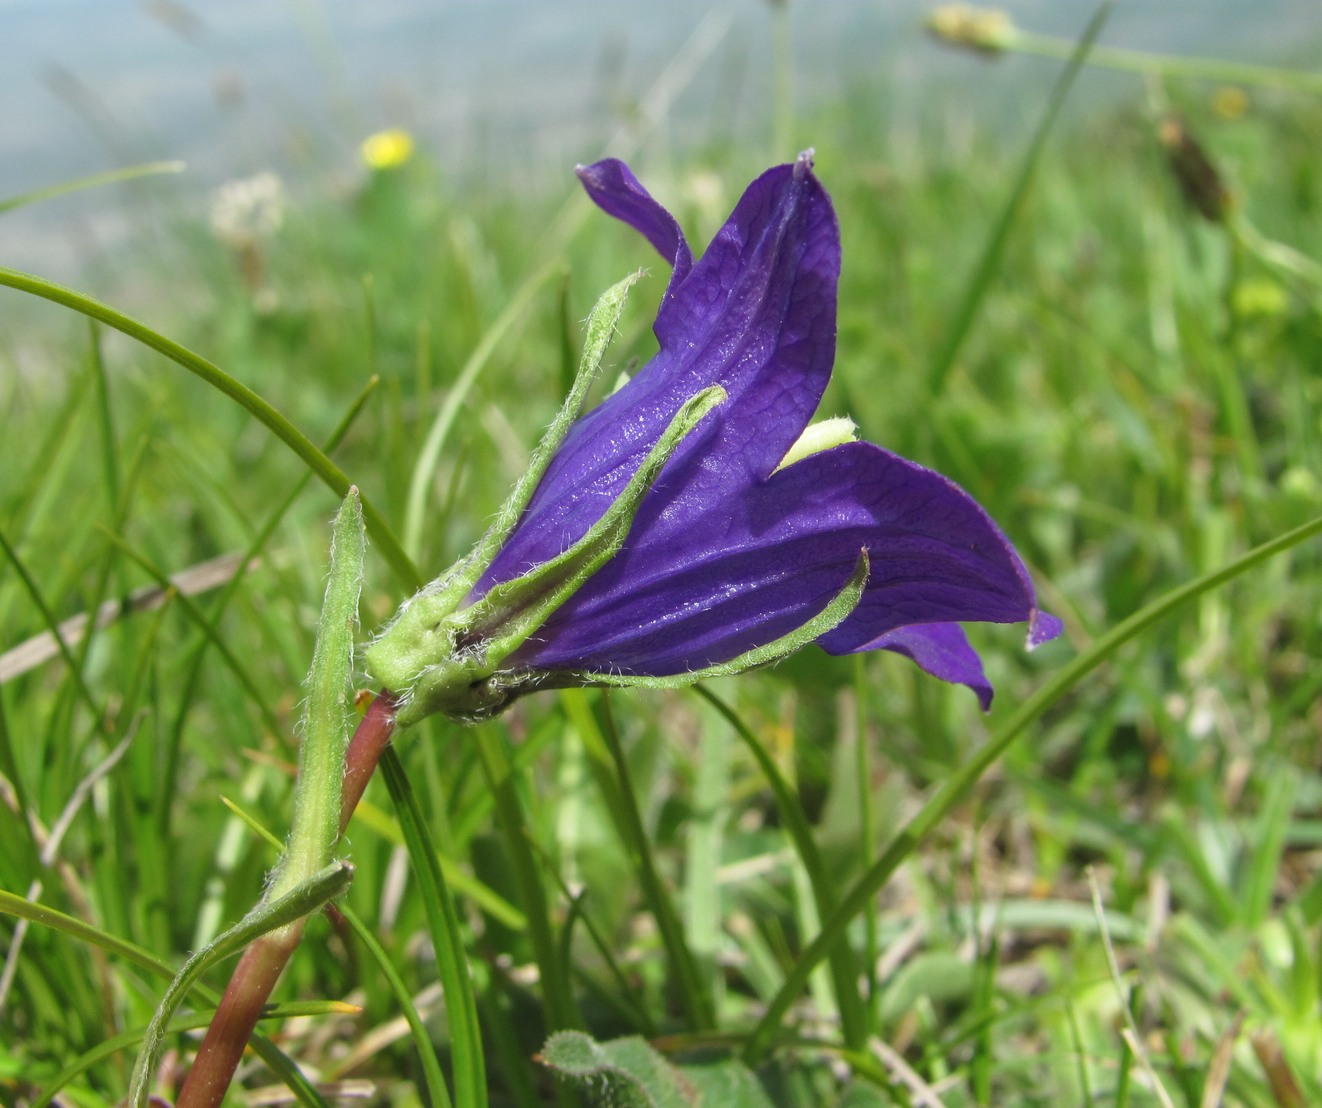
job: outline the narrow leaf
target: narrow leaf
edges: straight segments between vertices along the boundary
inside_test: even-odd
[[[206,359],[133,318],[102,302],[39,277],[0,266],[0,284],[46,299],[103,322],[163,355],[235,401],[276,435],[329,487],[342,497],[347,494],[350,482],[346,475],[287,418],[259,395]],[[422,577],[374,506],[364,498],[362,507],[367,530],[401,583],[412,590],[422,586]]]
[[[487,1108],[485,1064],[476,1005],[459,922],[424,820],[403,767],[393,749],[386,748],[379,765],[395,806],[425,908],[450,1020],[456,1108]]]
[[[987,742],[904,827],[873,866],[854,884],[811,943],[802,951],[744,1047],[745,1060],[754,1065],[769,1047],[771,1036],[816,967],[842,937],[849,925],[925,838],[966,797],[985,771],[999,760],[1024,730],[1090,673],[1130,641],[1179,608],[1291,548],[1322,533],[1322,517],[1318,517],[1255,548],[1229,564],[1201,576],[1155,600],[1095,640],[1089,648],[1061,669],[1002,724]]]
[[[26,193],[0,200],[0,214],[28,205],[73,192],[155,175],[179,173],[187,167],[182,160],[152,162],[123,168],[62,182]]]
[[[407,988],[384,949],[374,934],[355,913],[343,905],[340,910],[346,921],[370,954],[377,968],[393,993],[408,1024],[418,1056],[432,1104],[438,1108],[451,1108],[450,1097],[431,1038],[419,1015]]]
[[[341,862],[327,867],[319,873],[295,886],[281,897],[261,904],[234,926],[221,934],[209,945],[196,953],[185,963],[168,988],[148,1028],[134,1067],[128,1100],[132,1108],[147,1108],[151,1082],[166,1042],[166,1028],[176,1009],[192,986],[211,965],[241,950],[255,939],[267,933],[296,922],[347,890],[353,875],[353,867]]]
[[[361,505],[356,487],[351,487],[339,510],[333,528],[329,574],[317,633],[302,722],[298,774],[295,786],[294,811],[288,848],[273,878],[267,898],[277,898],[330,863],[338,840],[345,752],[349,739],[349,691],[365,550]]]

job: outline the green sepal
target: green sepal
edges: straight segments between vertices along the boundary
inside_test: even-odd
[[[453,612],[467,595],[513,531],[573,423],[580,415],[588,394],[599,374],[606,349],[616,330],[630,290],[643,274],[638,270],[603,292],[586,321],[584,345],[578,369],[569,393],[531,456],[527,467],[485,534],[471,552],[422,590],[409,604],[421,603],[438,619]]]
[[[568,433],[570,426],[580,415],[589,391],[599,374],[605,352],[616,330],[630,290],[642,275],[638,270],[607,290],[597,301],[586,322],[584,345],[579,366],[569,393],[530,459],[529,464],[478,547],[478,559],[484,570],[511,534]]]
[[[606,673],[576,672],[565,675],[551,674],[541,683],[541,687],[583,686],[638,687],[665,689],[679,688],[707,679],[735,675],[751,669],[780,661],[837,627],[855,610],[867,585],[870,566],[868,554],[865,548],[861,551],[853,572],[837,596],[814,617],[796,629],[773,641],[754,648],[726,662],[671,676],[634,676]]]
[[[425,592],[414,598],[368,650],[365,661],[368,672],[401,699],[396,723],[403,728],[434,712],[465,720],[481,719],[500,711],[514,695],[497,673],[501,663],[623,546],[642,500],[680,444],[727,395],[721,386],[712,386],[694,395],[680,408],[625,487],[601,518],[570,549],[511,581],[497,585],[469,607],[456,611],[448,610]]]

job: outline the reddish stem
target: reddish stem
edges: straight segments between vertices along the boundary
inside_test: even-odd
[[[250,1036],[283,969],[301,938],[302,925],[257,938],[241,956],[177,1099],[177,1108],[218,1108],[231,1083]],[[341,803],[341,832],[345,829],[394,731],[396,699],[385,690],[371,703],[346,751]]]
[[[344,776],[342,785],[340,831],[342,835],[376,768],[381,755],[394,733],[395,713],[398,702],[391,692],[383,690],[376,697],[366,711],[346,751]]]

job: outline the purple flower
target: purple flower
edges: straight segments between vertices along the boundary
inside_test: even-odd
[[[473,664],[444,679],[487,695],[490,704],[471,712],[451,695],[420,690],[430,709],[481,716],[534,687],[571,684],[672,684],[773,659],[811,640],[835,655],[881,648],[903,654],[940,679],[968,685],[987,708],[992,689],[958,622],[1027,622],[1030,649],[1060,633],[1059,620],[1038,610],[1029,576],[1010,543],[975,501],[946,478],[866,442],[840,441],[823,449],[797,447],[822,396],[834,362],[840,241],[832,205],[805,155],[754,180],[697,263],[676,221],[649,195],[624,163],[612,159],[578,170],[588,194],[602,209],[638,230],[674,268],[654,327],[660,350],[629,382],[568,428],[535,487],[491,542],[428,592],[446,594],[447,622],[429,611],[424,621],[444,639],[429,657],[465,655]],[[412,647],[409,665],[377,665],[375,676],[417,686],[419,672],[438,667]],[[587,551],[605,529],[615,537],[585,570]]]

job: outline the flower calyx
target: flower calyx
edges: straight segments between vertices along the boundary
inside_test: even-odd
[[[714,385],[695,394],[679,410],[616,500],[582,537],[560,555],[494,587],[473,602],[465,603],[469,590],[495,553],[490,538],[514,523],[520,509],[512,509],[527,482],[521,481],[489,534],[475,553],[413,598],[366,652],[367,672],[401,699],[396,721],[404,727],[436,711],[459,720],[476,721],[498,713],[516,697],[543,683],[546,675],[501,668],[504,661],[622,547],[643,499],[681,443],[698,429],[705,416],[726,399],[726,390]]]

